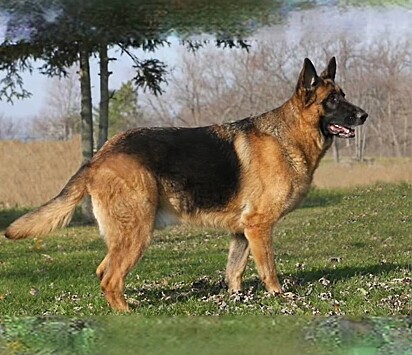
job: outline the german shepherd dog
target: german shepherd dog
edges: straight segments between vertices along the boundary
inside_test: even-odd
[[[181,223],[222,228],[232,233],[226,270],[226,281],[230,292],[239,291],[250,251],[261,279],[269,293],[281,293],[282,289],[277,276],[272,245],[272,231],[276,222],[299,205],[308,192],[316,168],[335,137],[351,138],[355,135],[354,127],[363,124],[368,116],[365,111],[346,100],[344,92],[335,82],[336,62],[334,56],[319,77],[310,59],[305,59],[293,96],[281,106],[266,113],[225,124],[193,128],[137,128],[118,134],[107,142],[69,181],[60,194],[34,211],[19,218],[6,229],[5,236],[11,239],[42,236],[69,223],[75,207],[87,193],[91,196],[94,214],[107,247],[107,254],[95,272],[101,281],[101,288],[111,307],[119,311],[128,311],[124,294],[125,277],[142,256],[150,241],[153,230],[173,224]]]

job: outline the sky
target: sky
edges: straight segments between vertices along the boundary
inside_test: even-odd
[[[24,88],[33,94],[30,98],[20,100],[16,100],[12,103],[0,101],[0,114],[18,119],[29,120],[42,112],[47,100],[47,90],[52,84],[52,79],[35,71],[32,74],[28,73],[23,73]],[[114,57],[118,59],[109,63],[109,70],[114,73],[110,76],[110,88],[115,89],[119,88],[123,82],[128,81],[132,76],[132,60],[125,55],[121,56],[117,50],[111,49],[109,52],[109,57]],[[154,53],[146,53],[142,51],[133,51],[140,58],[155,58],[163,60],[172,66],[176,63],[179,50],[180,47],[176,38],[168,38],[172,45],[169,47],[162,47]],[[99,63],[98,58],[91,58],[90,63],[92,82],[92,92],[94,105],[98,105],[99,85]],[[34,68],[42,66],[40,62],[34,64]]]
[[[412,9],[392,7],[381,10],[374,8],[341,9],[329,6],[310,10],[293,11],[289,13],[286,25],[278,25],[260,30],[251,41],[252,46],[255,41],[263,41],[267,38],[292,41],[298,41],[306,37],[315,38],[329,36],[331,41],[341,36],[356,38],[366,43],[375,38],[395,40],[399,38],[412,38]],[[51,84],[49,78],[34,71],[33,75],[23,73],[25,88],[33,94],[30,99],[18,100],[11,104],[0,100],[0,114],[20,120],[27,120],[41,113],[47,101],[47,89]],[[109,54],[118,57],[118,60],[111,62],[109,68],[113,73],[110,78],[110,89],[118,89],[121,84],[132,77],[132,70],[131,61],[125,56],[120,57],[113,49]],[[158,49],[155,53],[134,52],[141,58],[153,57],[164,61],[170,66],[178,65],[179,55],[184,50],[176,38],[170,37],[171,46]],[[99,80],[98,73],[98,58],[92,58],[91,65],[93,100],[94,105],[98,105]],[[1,41],[1,32],[4,27],[0,16],[0,43]]]

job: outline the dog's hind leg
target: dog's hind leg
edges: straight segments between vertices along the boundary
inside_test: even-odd
[[[242,277],[244,273],[247,264],[249,253],[249,245],[248,241],[243,233],[237,233],[232,235],[232,238],[230,243],[229,250],[228,260],[226,268],[226,283],[227,283],[229,292],[236,292],[241,290]]]
[[[105,238],[107,243],[108,253],[98,268],[96,273],[101,277],[101,288],[105,296],[111,307],[119,311],[127,311],[128,307],[124,295],[124,284],[126,276],[133,267],[140,259],[149,243],[154,227],[154,222],[156,209],[156,205],[140,193],[134,191],[134,195],[121,193],[117,194],[107,213]]]
[[[99,224],[100,231],[107,245],[107,254],[97,269],[96,274],[101,280],[101,288],[111,307],[119,311],[127,311],[128,307],[124,295],[125,278],[129,272],[140,259],[149,243],[154,227],[158,198],[157,185],[154,177],[143,168],[123,161],[119,157],[116,161],[116,166],[107,164],[95,173],[91,192],[94,212]],[[122,164],[127,168],[122,169]]]
[[[125,235],[121,233],[118,237],[118,242],[112,243],[110,244],[107,256],[107,266],[105,269],[101,282],[101,287],[104,294],[111,307],[119,311],[128,311],[128,307],[124,295],[124,284],[126,276],[133,267],[140,259],[149,242],[152,230],[144,224],[137,228],[134,234]]]

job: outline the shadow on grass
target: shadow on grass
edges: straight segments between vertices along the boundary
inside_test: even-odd
[[[337,281],[342,280],[349,279],[356,276],[365,276],[370,274],[374,276],[384,274],[392,271],[404,269],[408,269],[410,266],[407,264],[398,264],[389,263],[385,264],[378,264],[366,266],[355,266],[357,267],[350,266],[331,268],[327,268],[315,270],[307,271],[298,271],[294,276],[303,281],[303,283],[316,281],[323,277],[327,278],[331,281]]]
[[[192,298],[199,299],[224,292],[226,292],[227,288],[225,282],[222,280],[213,280],[204,276],[193,282],[181,283],[174,287],[165,286],[160,283],[158,283],[147,285],[134,289],[126,288],[126,293],[129,298],[135,299],[139,302],[141,300],[150,300],[150,304],[172,304],[178,302],[185,302]],[[139,308],[139,306],[132,306],[132,308]]]
[[[301,208],[322,207],[339,204],[345,195],[345,192],[336,190],[327,190],[319,189],[313,186],[310,191]]]
[[[173,287],[166,286],[160,283],[147,284],[135,289],[126,288],[126,294],[130,297],[138,300],[150,300],[151,304],[165,303],[170,304],[177,302],[187,301],[192,298],[199,299],[228,292],[227,287],[223,279],[215,280],[206,276],[203,276],[195,281],[184,284],[180,283]],[[330,268],[312,271],[301,271],[291,275],[280,275],[280,281],[287,279],[292,284],[292,288],[297,287],[304,287],[308,283],[316,281],[323,277],[327,277],[331,282],[340,280],[344,280],[361,275],[378,275],[401,269],[406,269],[410,266],[406,264],[381,264],[362,267],[346,267],[334,269]],[[244,280],[243,286],[244,290],[254,289],[253,293],[264,290],[264,286],[257,277]]]
[[[0,230],[6,229],[12,222],[21,216],[30,211],[30,209],[26,208],[13,208],[15,209],[10,209],[0,210]]]

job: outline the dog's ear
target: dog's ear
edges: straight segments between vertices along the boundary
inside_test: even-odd
[[[329,79],[333,81],[335,80],[336,68],[336,58],[334,57],[332,57],[329,62],[327,68],[321,73],[321,77],[324,79]]]
[[[314,66],[311,61],[307,58],[305,58],[302,70],[301,70],[296,88],[297,90],[302,89],[310,90],[314,88],[318,82],[319,79]]]
[[[305,105],[310,105],[313,101],[314,95],[311,95],[314,93],[314,89],[320,80],[317,74],[314,66],[311,61],[307,58],[305,58],[302,70],[301,70],[296,88],[296,93],[304,93],[304,97]]]

